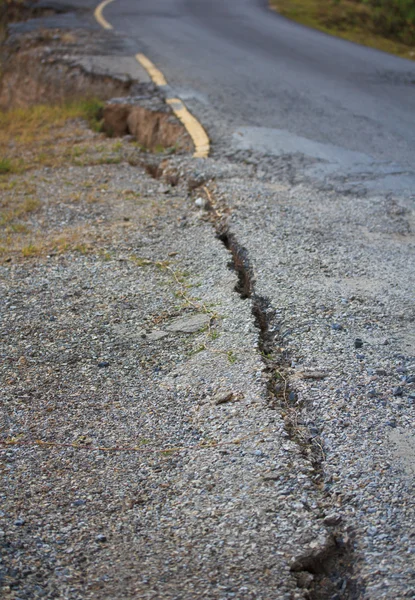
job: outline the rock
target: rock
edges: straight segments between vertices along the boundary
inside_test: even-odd
[[[335,323],[333,324],[332,325],[332,329],[336,331],[340,331],[343,330],[343,326],[341,324]]]
[[[204,328],[209,325],[211,318],[208,314],[203,313],[180,318],[176,320],[168,326],[166,328],[167,331],[178,333],[194,333]]]
[[[342,520],[341,516],[335,513],[328,515],[323,519],[323,521],[324,525],[332,527],[335,526],[339,525]]]
[[[101,368],[105,368],[109,366],[111,364],[107,361],[102,361],[98,363],[98,367]]]
[[[375,372],[378,375],[385,376],[387,375],[387,371],[385,369],[379,368],[380,369],[376,369]]]
[[[17,519],[14,523],[15,526],[24,526],[26,522],[24,519]]]
[[[410,375],[406,377],[406,382],[409,383],[415,383],[415,375]]]
[[[213,397],[213,401],[215,405],[218,405],[223,404],[229,402],[234,398],[234,394],[233,391],[220,391],[216,393]]]
[[[360,338],[356,338],[354,342],[354,345],[356,349],[363,347],[363,340]]]
[[[323,379],[328,376],[328,373],[321,371],[305,371],[300,373],[300,376],[304,379],[309,379],[318,380]]]
[[[103,534],[98,534],[95,538],[96,541],[100,543],[103,543],[107,541],[107,537]]]
[[[143,336],[141,337],[145,338],[150,341],[156,341],[165,337],[169,335],[168,332],[160,330],[154,330],[141,335]]]
[[[402,387],[398,386],[398,387],[393,388],[392,392],[393,394],[393,396],[398,397],[403,395],[403,391]]]
[[[73,503],[74,506],[82,506],[86,504],[86,501],[81,499],[77,499],[79,500],[75,500]]]
[[[195,200],[195,205],[199,208],[204,208],[205,206],[205,200],[203,198],[199,197]]]

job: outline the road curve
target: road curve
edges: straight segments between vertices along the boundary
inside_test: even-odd
[[[415,63],[335,38],[288,21],[269,10],[263,0],[115,0],[103,10],[105,17],[118,32],[125,33],[163,71],[169,82],[206,127],[216,145],[279,155],[301,153],[321,165],[311,173],[319,178],[334,175],[365,181],[389,191],[409,190],[414,183],[415,145]]]

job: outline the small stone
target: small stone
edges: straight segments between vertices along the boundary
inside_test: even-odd
[[[14,523],[15,526],[24,526],[26,522],[24,519],[17,519]]]
[[[75,506],[81,506],[86,504],[86,501],[81,499],[77,499],[79,500],[75,500],[73,504]]]
[[[326,378],[329,374],[327,372],[319,371],[305,371],[300,374],[303,379],[311,379],[318,380]]]
[[[406,377],[406,382],[409,383],[415,383],[415,375],[410,375]]]
[[[397,424],[395,420],[391,420],[386,422],[386,425],[392,428],[396,428],[397,426]]]
[[[356,338],[354,342],[354,345],[356,349],[363,347],[363,340],[360,338]]]
[[[398,387],[393,388],[392,392],[393,394],[393,396],[398,397],[403,395],[403,391],[402,387],[398,386]]]
[[[356,358],[359,360],[363,360],[365,357],[365,355],[363,354],[356,354]]]
[[[213,400],[214,404],[216,405],[220,405],[229,402],[233,399],[234,395],[233,391],[219,391],[214,395]]]
[[[195,200],[195,205],[199,208],[204,208],[205,206],[205,200],[203,198],[199,197]]]
[[[338,331],[343,330],[343,326],[341,324],[335,323],[333,324],[332,325],[332,329]]]
[[[327,515],[323,520],[324,525],[332,527],[332,526],[336,526],[339,525],[343,518],[339,515],[334,513],[333,514]]]
[[[103,543],[107,541],[107,537],[103,534],[98,534],[95,539],[98,542]]]
[[[288,397],[288,401],[292,403],[296,402],[297,400],[297,395],[295,391],[290,391]]]
[[[376,369],[375,372],[376,374],[381,376],[385,376],[387,375],[387,371],[385,369],[379,368],[380,369]]]
[[[108,367],[110,363],[106,361],[101,361],[103,362],[99,362],[98,365],[99,368],[104,368]]]

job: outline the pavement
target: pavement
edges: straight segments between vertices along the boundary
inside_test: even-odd
[[[101,33],[87,13],[72,13],[15,26],[15,32],[50,26],[86,28],[97,47],[71,50],[90,69],[119,74],[114,48],[127,70],[136,51],[145,52],[164,73],[170,85],[205,126],[212,140],[212,157],[204,161],[183,155],[152,157],[154,180],[145,174],[147,158],[132,162],[128,139],[121,142],[126,156],[116,165],[86,165],[83,170],[35,173],[54,225],[64,218],[86,221],[97,236],[97,222],[106,224],[96,240],[100,254],[52,256],[5,262],[2,283],[8,320],[4,325],[6,394],[4,420],[8,493],[4,513],[6,597],[131,598],[367,599],[414,597],[415,341],[413,333],[414,307],[413,87],[414,64],[310,31],[272,15],[260,2],[239,2],[237,15],[230,3],[174,2],[135,4],[119,0],[104,9],[116,31]],[[73,207],[60,188],[69,178],[81,191],[89,177],[94,190],[106,190],[96,202]]]

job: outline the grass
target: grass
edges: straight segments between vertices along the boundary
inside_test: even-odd
[[[78,121],[83,119],[94,132],[100,132],[102,128],[102,111],[103,105],[99,100],[86,99],[59,105],[37,105],[24,108],[17,108],[0,114],[0,185],[4,175],[23,173],[31,169],[42,167],[55,167],[67,164],[78,166],[87,166],[111,164],[118,164],[124,160],[125,147],[119,140],[111,145],[105,143],[97,144],[97,140]]]
[[[0,159],[0,174],[4,174],[9,173],[12,171],[12,165],[11,160],[7,158],[2,158],[4,159]]]
[[[305,25],[353,42],[371,47],[409,59],[415,60],[415,2],[411,0],[270,0],[270,6],[283,16]]]
[[[122,161],[125,150],[120,142],[111,142],[102,135],[94,135],[80,120],[86,121],[93,130],[98,130],[102,112],[102,102],[88,99],[60,105],[41,105],[14,109],[0,114],[0,260],[5,260],[12,255],[31,258],[52,253],[62,253],[70,250],[85,254],[93,250],[93,245],[85,241],[86,232],[79,228],[71,227],[58,231],[52,229],[46,233],[45,214],[42,209],[43,204],[38,197],[38,187],[49,181],[49,175],[35,174],[31,176],[28,171],[42,167],[65,167],[69,165],[117,164]],[[66,202],[90,204],[99,200],[106,185],[101,184],[99,190],[88,187],[88,181],[79,192],[62,193]],[[53,198],[45,198],[48,203]]]

